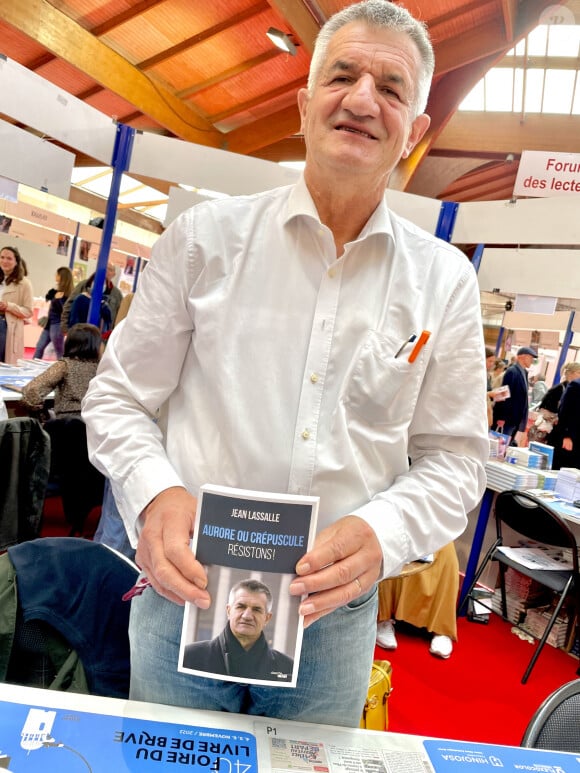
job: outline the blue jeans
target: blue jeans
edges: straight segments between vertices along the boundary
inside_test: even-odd
[[[123,521],[116,505],[109,479],[106,477],[105,481],[103,499],[100,517],[97,528],[93,537],[93,541],[105,544],[115,549],[134,561],[135,555],[135,549],[131,546]]]
[[[57,322],[43,329],[37,343],[34,354],[34,358],[42,359],[45,350],[49,343],[52,343],[57,359],[61,359],[63,357],[64,347],[64,337],[61,330],[60,323]]]
[[[367,693],[375,645],[378,599],[376,587],[352,603],[320,619],[304,631],[300,666],[296,689],[241,684],[180,673],[177,668],[183,613],[183,608],[161,597],[149,586],[141,596],[133,597],[129,629],[131,645],[131,682],[130,695],[132,699],[207,710],[224,711],[276,718],[353,727],[358,727]]]

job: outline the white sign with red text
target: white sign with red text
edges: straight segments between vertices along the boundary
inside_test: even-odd
[[[580,154],[543,151],[535,151],[523,150],[514,187],[514,196],[539,197],[547,197],[580,194]]]

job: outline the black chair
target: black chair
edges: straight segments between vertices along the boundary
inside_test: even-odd
[[[90,462],[88,456],[86,433],[86,426],[80,417],[67,417],[48,420],[43,427],[51,438],[51,470],[49,483],[61,496],[64,515],[67,522],[71,526],[69,536],[82,536],[86,519],[93,508],[102,505],[105,478]]]
[[[561,686],[545,699],[533,715],[522,739],[521,746],[580,754],[580,679],[576,679]]]
[[[38,537],[40,530],[42,513],[50,466],[50,439],[36,418],[20,417],[0,421],[0,552],[8,547]]]
[[[578,558],[578,547],[575,536],[565,521],[543,501],[526,492],[512,490],[500,493],[497,497],[495,507],[497,538],[481,562],[459,609],[460,615],[470,599],[475,600],[474,587],[490,560],[498,561],[503,620],[508,620],[505,577],[508,566],[549,589],[556,595],[557,601],[538,645],[535,649],[521,681],[525,684],[547,640],[567,596],[574,596],[577,609],[580,613],[580,578]],[[573,566],[571,570],[550,570],[530,568],[503,553],[499,548],[505,544],[502,528],[505,525],[523,537],[545,545],[569,549]],[[486,607],[481,598],[477,597],[478,604]],[[579,627],[577,616],[576,635],[578,635]]]

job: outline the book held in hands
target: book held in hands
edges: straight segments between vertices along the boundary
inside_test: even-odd
[[[300,597],[290,595],[289,588],[298,560],[311,548],[315,533],[319,497],[254,491],[207,484],[201,487],[192,549],[197,559],[206,568],[211,605],[205,611],[188,602],[185,607],[178,666],[180,672],[237,682],[296,687],[303,632],[303,618],[299,615]]]

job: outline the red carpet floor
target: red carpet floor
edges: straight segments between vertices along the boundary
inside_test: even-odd
[[[392,681],[393,690],[389,699],[389,731],[501,744],[519,745],[526,727],[536,708],[557,687],[576,678],[578,659],[548,645],[543,650],[525,686],[519,683],[534,647],[511,633],[511,625],[493,614],[489,624],[470,623],[463,617],[458,622],[458,641],[450,658],[444,661],[429,654],[429,642],[418,633],[397,624],[398,649],[389,652],[376,647],[376,657],[390,660],[393,666]]]

